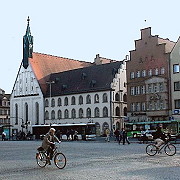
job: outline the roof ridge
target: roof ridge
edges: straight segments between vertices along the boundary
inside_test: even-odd
[[[159,39],[166,40],[170,42],[177,43],[173,41],[168,38],[164,38],[158,37]]]
[[[61,58],[74,61],[83,62],[92,64],[94,63],[83,60],[78,60],[70,58],[59,56],[48,54],[36,52],[34,52],[32,53],[44,55],[57,58]]]
[[[113,61],[117,62],[115,61],[120,61],[120,60],[108,59],[110,58],[102,57],[101,56],[99,57],[107,60]]]

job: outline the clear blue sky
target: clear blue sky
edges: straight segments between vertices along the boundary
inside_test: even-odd
[[[180,1],[176,0],[169,1],[161,0],[153,0],[149,1],[139,0],[82,0],[33,0],[29,1],[21,0],[1,0],[0,23],[0,50],[1,54],[0,61],[0,88],[4,89],[7,93],[11,93],[15,80],[22,58],[22,38],[25,33],[27,24],[27,17],[30,16],[30,22],[31,32],[34,37],[34,52],[38,52],[48,54],[80,60],[93,61],[96,54],[99,54],[103,57],[119,60],[123,60],[126,55],[129,54],[129,51],[134,49],[134,40],[141,38],[140,37],[140,29],[147,27],[152,27],[152,35],[158,35],[163,38],[168,38],[173,41],[176,41],[180,35],[179,15]]]

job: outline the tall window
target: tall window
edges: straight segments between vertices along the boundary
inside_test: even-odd
[[[75,99],[74,95],[73,97],[72,95],[71,101],[71,105],[75,105],[76,104]]]
[[[99,109],[97,106],[94,111],[94,115],[95,117],[99,117],[100,116]]]
[[[66,109],[64,113],[64,116],[67,120],[69,117],[69,111]]]
[[[160,71],[161,75],[165,74],[165,68],[163,67],[161,67]]]
[[[15,104],[15,123],[17,126],[18,122],[18,106],[19,105]]]
[[[37,101],[35,104],[36,114],[36,118],[35,116],[36,120],[36,123],[34,124],[38,125],[39,123],[39,103]]]
[[[155,84],[154,82],[153,87],[154,92],[157,92],[158,91],[157,86],[156,82]]]
[[[144,111],[146,110],[146,105],[144,101],[142,104],[142,108],[141,106],[143,112]]]
[[[152,93],[152,84],[148,84],[148,93]]]
[[[145,94],[145,86],[141,86],[141,94]]]
[[[95,94],[94,98],[94,102],[97,103],[99,103],[99,95],[97,94]]]
[[[155,75],[158,75],[159,73],[158,68],[156,68],[155,71]]]
[[[135,76],[134,72],[131,72],[130,74],[130,78],[133,79],[135,78]]]
[[[124,107],[123,112],[124,112],[124,116],[127,116],[127,107]]]
[[[139,95],[140,93],[140,86],[137,86],[136,89],[136,95]]]
[[[140,103],[136,103],[136,111],[140,111],[141,109],[141,104]]]
[[[152,76],[152,69],[149,69],[148,74],[150,76]]]
[[[83,109],[81,107],[79,110],[79,118],[83,118]]]
[[[120,108],[118,107],[117,106],[115,110],[116,112],[116,116],[120,116]]]
[[[76,118],[76,110],[74,109],[72,109],[71,114],[71,116],[73,119]]]
[[[89,108],[87,108],[86,113],[86,117],[89,118],[91,117],[91,109]]]
[[[115,96],[115,101],[119,101],[120,100],[119,93],[116,93]]]
[[[179,64],[174,64],[173,67],[173,73],[179,73],[180,71],[180,69]]]
[[[126,102],[127,102],[127,95],[125,93],[123,96],[123,101]]]
[[[135,95],[135,87],[130,87],[130,91],[131,95]]]
[[[51,119],[53,119],[54,121],[55,117],[55,111],[53,109],[51,112]]]
[[[163,92],[164,89],[163,84],[164,83],[159,83],[159,91],[162,92]]]
[[[176,82],[174,82],[174,91],[180,91],[180,81]]]
[[[68,99],[69,98],[65,97],[64,102],[64,106],[68,106]]]
[[[62,103],[61,98],[58,98],[58,106],[62,106]]]
[[[140,71],[137,71],[136,76],[138,79],[141,75]]]
[[[142,73],[142,77],[145,77],[146,75],[146,70],[143,70]]]
[[[25,103],[25,122],[27,123],[29,119],[28,118],[28,105],[29,104]]]
[[[103,109],[103,117],[108,117],[108,109],[109,108],[105,107]]]
[[[86,97],[86,104],[91,104],[91,97],[92,96],[88,95]]]
[[[45,119],[48,120],[49,118],[49,112],[47,111],[45,111]]]
[[[134,112],[135,110],[135,103],[131,103],[131,111]]]
[[[83,97],[81,96],[79,96],[79,103],[80,105],[83,104]]]
[[[103,96],[103,102],[108,102],[108,100],[107,93],[104,93]]]
[[[55,107],[55,99],[53,97],[51,100],[51,107]]]
[[[62,111],[60,110],[58,110],[58,119],[62,119]]]
[[[49,107],[49,100],[47,98],[45,101],[45,107]]]

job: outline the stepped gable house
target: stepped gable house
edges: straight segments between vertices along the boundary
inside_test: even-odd
[[[135,50],[130,51],[130,61],[127,62],[127,72],[128,94],[128,101],[127,105],[128,111],[129,123],[134,124],[134,128],[138,128],[142,127],[146,124],[153,126],[159,123],[165,123],[169,121],[169,116],[171,113],[171,102],[170,93],[171,95],[170,86],[170,54],[175,43],[167,39],[160,38],[158,35],[151,35],[151,28],[149,27],[141,30],[141,39],[135,41]]]

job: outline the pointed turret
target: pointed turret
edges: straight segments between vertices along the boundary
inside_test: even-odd
[[[30,25],[29,27],[29,22],[30,20],[28,15],[27,23],[28,22],[27,26],[26,33],[23,37],[23,66],[26,70],[29,64],[28,59],[28,58],[32,58],[33,48],[33,36],[31,36]]]

